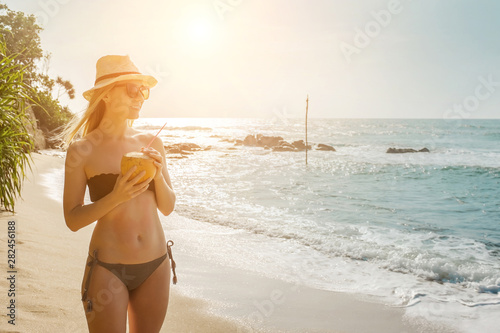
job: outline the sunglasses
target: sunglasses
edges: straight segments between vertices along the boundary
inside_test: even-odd
[[[116,87],[122,86],[126,86],[127,90],[127,93],[130,98],[137,98],[140,92],[145,101],[149,98],[150,90],[148,87],[142,86],[138,86],[132,83],[125,83],[127,84],[116,85]]]

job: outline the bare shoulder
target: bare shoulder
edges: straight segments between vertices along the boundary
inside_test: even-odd
[[[150,142],[151,142],[151,146],[153,148],[159,151],[160,153],[163,149],[163,141],[157,135],[155,138],[155,135],[150,133],[147,133],[146,141],[146,145]],[[153,140],[152,143],[151,140],[152,140]]]
[[[153,141],[151,145],[152,147],[158,151],[163,155],[164,155],[164,145],[162,140],[158,137],[156,137]]]
[[[135,138],[141,143],[144,148],[147,144],[149,144],[153,139],[151,146],[155,148],[155,149],[159,149],[156,147],[162,146],[162,141],[159,137],[155,137],[155,134],[147,132],[144,132],[137,130],[134,129],[133,136]]]
[[[69,146],[66,153],[66,168],[71,167],[72,169],[80,167],[81,169],[84,166],[87,154],[87,147],[89,141],[85,138],[72,142]]]
[[[147,132],[140,131],[136,130],[136,134],[135,135],[138,139],[142,140],[146,140],[148,143],[154,136],[154,134]]]
[[[83,145],[82,140],[83,142],[83,139],[79,139],[81,140],[74,141],[68,146],[66,155],[67,157],[75,155],[81,148]]]
[[[79,151],[86,149],[86,146],[92,142],[90,141],[88,136],[85,137],[72,142],[69,146],[67,150],[68,153],[73,154]]]

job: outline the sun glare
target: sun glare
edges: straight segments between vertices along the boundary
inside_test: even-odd
[[[191,23],[189,21],[187,34],[193,43],[198,43],[203,44],[209,42],[212,36],[213,32],[212,26],[207,20],[199,19],[194,19]]]
[[[197,56],[201,56],[206,53],[209,53],[210,49],[213,48],[215,41],[215,24],[213,15],[201,8],[188,8],[181,16],[180,14],[175,25],[175,34],[178,44],[191,54]]]

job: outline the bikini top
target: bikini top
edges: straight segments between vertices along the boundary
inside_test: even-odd
[[[103,173],[94,176],[88,179],[87,182],[88,187],[91,201],[94,202],[102,198],[108,194],[112,191],[115,185],[116,181],[118,177],[118,174],[107,173]],[[151,181],[149,184],[148,190],[155,191],[154,181]]]

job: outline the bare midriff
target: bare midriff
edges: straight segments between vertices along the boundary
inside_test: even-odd
[[[158,216],[155,195],[152,191],[145,191],[145,192],[130,200],[121,204],[97,221],[90,243],[89,252],[91,255],[94,250],[98,250],[100,261],[111,263],[134,264],[147,262],[155,259],[165,254],[167,250],[164,232]]]

